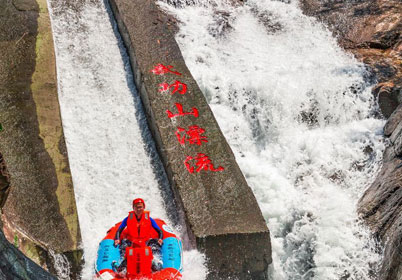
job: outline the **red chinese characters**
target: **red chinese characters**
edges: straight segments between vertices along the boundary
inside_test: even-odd
[[[175,134],[178,141],[181,145],[185,145],[187,143],[191,145],[196,145],[200,146],[204,143],[208,143],[207,137],[203,134],[207,131],[197,125],[191,125],[186,129],[182,127],[177,127]],[[203,170],[206,171],[219,172],[225,169],[221,166],[215,168],[211,160],[205,153],[198,153],[197,156],[187,156],[184,162],[184,164],[189,173],[198,173]],[[183,95],[187,93],[187,85],[177,80],[176,80],[171,84],[165,81],[159,84],[159,92],[163,92],[170,91],[172,95],[176,93]],[[189,112],[185,112],[181,103],[175,103],[177,113],[174,113],[169,110],[165,110],[169,119],[190,115],[196,118],[199,116],[199,112],[197,108],[193,107]],[[173,70],[172,65],[157,64],[150,72],[156,75],[164,75],[169,73],[180,76],[183,74]]]
[[[176,80],[173,84],[169,85],[169,84],[165,82],[158,85],[161,87],[158,92],[164,92],[170,89],[170,88],[174,88],[173,89],[170,94],[174,94],[176,92],[183,95],[184,94],[187,92],[187,86],[186,84]]]
[[[176,136],[180,144],[184,145],[187,141],[190,144],[202,145],[202,142],[208,142],[207,138],[208,137],[201,135],[205,133],[205,130],[196,125],[188,126],[188,130],[185,129],[181,127],[177,127]]]
[[[182,104],[178,103],[175,103],[176,109],[177,107],[178,112],[177,114],[173,114],[170,110],[166,110],[168,117],[169,118],[173,118],[179,116],[189,115],[193,115],[194,117],[198,117],[199,115],[198,110],[194,107],[193,107],[191,112],[185,112],[184,113]]]
[[[223,171],[224,169],[221,165],[217,168],[214,167],[211,161],[208,156],[202,153],[198,153],[196,157],[189,156],[188,155],[184,163],[189,173],[199,172],[203,170],[216,172]]]
[[[171,65],[166,66],[162,64],[157,64],[150,72],[157,75],[163,75],[169,73],[171,73],[177,75],[182,75],[182,74],[176,71],[172,71],[173,66]]]

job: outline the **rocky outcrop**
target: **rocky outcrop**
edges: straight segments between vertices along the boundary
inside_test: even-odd
[[[177,201],[183,213],[190,239],[190,245],[197,247],[205,253],[208,259],[209,279],[266,279],[268,265],[271,261],[271,250],[269,232],[255,198],[236,162],[234,156],[221,131],[200,89],[186,66],[173,34],[175,27],[171,19],[157,8],[153,0],[138,0],[134,1],[110,0],[111,6],[129,54],[136,84],[142,98],[149,124]]]
[[[372,72],[373,76],[378,83],[372,92],[378,97],[380,107],[383,115],[388,118],[402,100],[402,69],[401,65],[402,61],[402,39],[401,35],[402,25],[402,2],[398,0],[342,1],[305,0],[301,0],[301,6],[305,13],[316,17],[327,25],[336,35],[341,46],[355,54],[358,59],[368,65]]]
[[[3,157],[0,166],[7,162],[7,172],[1,171],[0,181],[2,193],[2,217],[4,234],[11,243],[18,239],[18,246],[21,251],[40,265],[54,272],[53,260],[49,251],[67,256],[70,260],[72,267],[71,272],[73,279],[79,270],[82,254],[79,244],[81,240],[72,182],[62,128],[57,95],[57,85],[52,36],[46,0],[0,0],[0,119],[3,129],[0,133],[0,151]]]
[[[385,150],[382,169],[374,182],[359,201],[359,211],[378,239],[384,241],[384,260],[380,271],[381,279],[386,280],[398,280],[402,279],[402,185],[402,123],[401,119],[402,113],[402,105],[400,105],[394,113],[390,117],[384,129],[386,136],[390,136],[391,145]]]
[[[41,267],[29,259],[24,256],[13,244],[9,243],[2,232],[0,230],[0,279],[5,280],[34,280],[38,279],[43,280],[55,280],[58,279],[47,272]]]
[[[384,135],[390,138],[390,146],[385,150],[382,168],[375,181],[366,191],[358,203],[358,211],[370,227],[377,238],[383,242],[385,251],[380,273],[380,280],[391,280],[402,279],[402,215],[402,160],[402,105],[398,105],[402,102],[402,39],[401,35],[402,27],[402,2],[397,0],[342,1],[301,0],[301,5],[306,14],[314,16],[325,23],[336,35],[341,46],[350,51],[371,70],[373,81],[377,83],[372,92],[378,99],[379,105],[383,116],[389,118],[384,128]]]

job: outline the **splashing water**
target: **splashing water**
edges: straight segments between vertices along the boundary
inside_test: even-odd
[[[357,200],[373,180],[379,168],[384,147],[382,135],[383,121],[374,118],[376,107],[364,67],[339,47],[329,31],[316,21],[302,14],[297,2],[289,1],[250,0],[243,4],[237,4],[221,1],[181,1],[168,0],[159,3],[160,7],[177,18],[180,30],[176,36],[187,65],[200,86],[236,156],[238,162],[257,199],[271,232],[274,265],[272,279],[371,279],[382,256],[377,253],[368,231],[360,225],[356,211]]]
[[[57,278],[60,280],[66,280],[71,278],[69,278],[70,272],[70,268],[69,263],[67,257],[62,254],[58,254],[53,251],[54,250],[49,250],[50,256],[52,257],[56,271]]]
[[[174,221],[167,219],[175,214],[168,215],[166,209],[175,209],[172,199],[164,199],[168,185],[162,166],[156,153],[152,138],[148,130],[140,99],[134,85],[128,58],[113,21],[109,21],[110,9],[103,1],[87,1],[49,0],[57,63],[59,99],[76,199],[83,244],[85,263],[82,279],[92,279],[98,246],[108,229],[125,217],[130,210],[132,199],[136,197],[144,198],[153,218],[162,218],[172,225]],[[185,251],[184,256],[184,280],[200,280],[205,278],[206,270],[203,257],[198,251]],[[188,275],[192,270],[196,275]],[[63,268],[59,272],[64,275]]]

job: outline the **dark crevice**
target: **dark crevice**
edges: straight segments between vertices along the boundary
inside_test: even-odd
[[[10,178],[5,161],[0,151],[0,208],[4,208],[3,207],[7,199],[10,189]]]

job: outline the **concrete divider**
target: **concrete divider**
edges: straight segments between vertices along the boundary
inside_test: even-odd
[[[59,254],[64,254],[71,262],[71,278],[78,278],[82,254],[80,247],[81,238],[73,188],[60,116],[57,92],[57,84],[52,35],[46,0],[0,0],[1,11],[0,26],[8,26],[0,29],[0,121],[3,129],[0,133],[0,152],[4,158],[2,162],[2,171],[7,167],[7,176],[3,176],[1,191],[2,221],[2,229],[7,239],[20,249],[24,254],[46,269],[55,272],[53,260],[50,251]]]
[[[153,0],[109,0],[121,34],[129,53],[137,87],[141,96],[152,132],[178,203],[182,208],[190,238],[191,245],[205,252],[208,259],[209,279],[266,279],[267,266],[271,261],[271,252],[269,232],[255,198],[236,162],[234,156],[221,131],[200,89],[186,66],[173,34],[174,24],[157,7]]]

